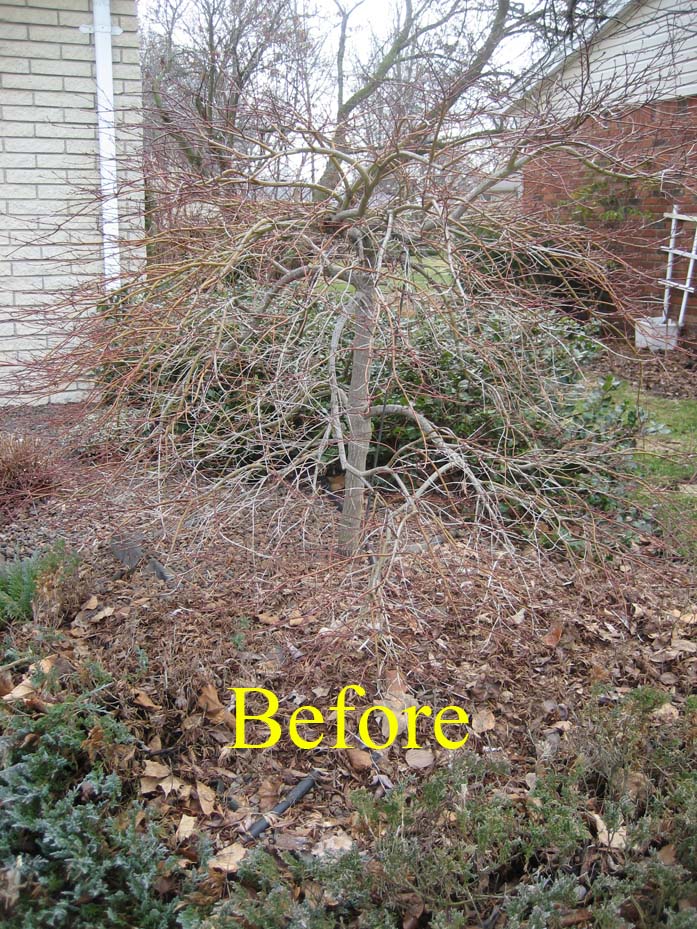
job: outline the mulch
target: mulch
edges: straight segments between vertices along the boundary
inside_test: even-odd
[[[692,344],[679,347],[676,351],[664,352],[653,352],[646,349],[637,350],[629,342],[616,340],[607,344],[608,352],[604,352],[593,369],[595,373],[603,377],[611,374],[655,395],[670,398],[697,398],[697,351]]]

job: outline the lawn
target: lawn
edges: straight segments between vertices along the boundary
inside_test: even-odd
[[[637,475],[644,485],[636,489],[636,496],[641,505],[649,508],[666,537],[675,543],[680,553],[691,560],[697,558],[697,398],[665,398],[643,390],[625,381],[620,381],[613,392],[617,403],[626,403],[641,413],[645,420],[644,430],[634,455],[637,466]]]
[[[697,479],[697,399],[660,397],[646,391],[641,391],[627,382],[620,382],[613,393],[617,401],[628,403],[645,415],[646,419],[644,436],[635,456],[642,476],[662,487],[673,487]]]

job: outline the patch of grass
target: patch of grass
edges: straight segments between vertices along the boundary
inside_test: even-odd
[[[697,481],[697,400],[689,398],[666,398],[639,391],[626,382],[614,381],[613,394],[616,400],[635,409],[646,421],[645,433],[633,455],[637,468],[637,475],[644,485],[635,488],[632,496],[644,515],[643,521],[648,525],[658,526],[662,535],[678,555],[692,563],[697,563],[697,494],[691,491]]]
[[[660,486],[671,486],[697,478],[697,400],[686,398],[675,399],[660,397],[638,390],[625,382],[617,382],[612,392],[618,401],[630,404],[636,409],[643,411],[648,420],[646,434],[635,455],[641,477]]]
[[[652,418],[666,426],[670,431],[672,435],[689,443],[690,447],[694,448],[696,439],[697,427],[697,399],[683,398],[666,398],[644,393],[641,396],[641,404],[647,411]]]
[[[655,500],[652,505],[654,517],[662,529],[664,536],[671,541],[677,553],[691,563],[697,563],[697,494],[688,493],[678,490],[665,493]]]
[[[668,398],[657,396],[642,390],[624,381],[616,380],[614,388],[615,396],[619,402],[626,401],[647,412],[652,419],[668,428],[676,436],[689,438],[694,444],[695,438],[694,432],[697,428],[697,399],[683,398]]]

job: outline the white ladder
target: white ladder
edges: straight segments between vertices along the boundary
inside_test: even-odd
[[[670,311],[671,293],[673,289],[682,292],[682,296],[678,321],[678,329],[683,328],[689,297],[695,293],[696,289],[692,284],[694,271],[697,260],[697,216],[681,214],[678,205],[674,205],[671,213],[665,213],[664,218],[671,219],[671,226],[669,246],[661,246],[661,250],[668,253],[666,278],[659,281],[664,287],[663,313],[662,318],[664,323],[668,322]],[[679,230],[679,223],[694,223],[695,227],[691,251],[677,248],[676,244]],[[688,264],[684,282],[680,282],[673,279],[673,274],[676,257],[687,259]]]

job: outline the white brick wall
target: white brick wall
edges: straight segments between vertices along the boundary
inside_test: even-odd
[[[13,375],[21,373],[27,361],[39,356],[66,335],[54,318],[61,310],[50,308],[76,285],[101,271],[93,37],[79,30],[79,25],[92,23],[91,0],[0,0],[0,403],[34,399],[61,401],[78,397],[70,388],[42,398],[19,392]],[[113,19],[125,32],[113,38],[117,127],[122,180],[132,180],[139,152],[140,86],[139,49],[134,0],[112,0]],[[130,239],[140,231],[140,203],[133,193],[120,206],[124,234]]]

